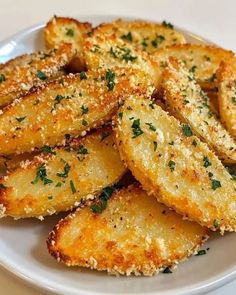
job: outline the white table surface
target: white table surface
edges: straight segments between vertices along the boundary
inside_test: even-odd
[[[115,0],[100,1],[82,0],[40,0],[36,1],[30,0],[0,0],[0,41],[8,37],[17,32],[35,24],[46,21],[53,15],[70,16],[92,14],[108,14],[120,16],[122,15],[155,19],[158,21],[166,20],[170,21],[176,25],[197,34],[201,35],[219,45],[232,50],[236,52],[236,35],[235,31],[236,25],[236,19],[235,15],[236,7],[236,0]],[[34,289],[4,270],[0,268],[0,295],[6,294],[13,295],[41,295],[45,294],[44,292]],[[207,294],[209,295],[231,295],[236,294],[236,280],[214,291]]]

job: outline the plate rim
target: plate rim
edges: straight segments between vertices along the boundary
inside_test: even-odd
[[[104,295],[104,293],[97,291],[81,290],[75,290],[73,287],[60,285],[60,289],[57,288],[58,284],[51,281],[47,281],[42,277],[37,278],[37,275],[29,276],[29,273],[16,264],[13,263],[0,255],[0,267],[17,277],[23,282],[42,291],[50,292],[51,294],[66,295]],[[192,284],[190,289],[186,287],[179,288],[174,291],[164,291],[163,295],[189,295],[202,294],[206,292],[209,292],[226,284],[236,278],[236,264],[228,270],[220,273],[210,278],[195,284]],[[25,35],[31,34],[40,30],[46,26],[46,22],[42,22],[37,24],[27,27],[19,31],[0,41],[0,48],[13,41],[16,39],[21,38]],[[156,22],[153,18],[140,17],[136,18],[133,16],[127,16],[125,15],[119,16],[111,14],[106,15],[102,14],[88,14],[84,15],[67,16],[79,19],[80,18],[105,18],[107,17],[115,19],[120,18],[128,20],[135,20],[133,19]],[[210,45],[217,45],[212,41],[178,26],[174,26],[177,30],[193,38]],[[138,295],[135,293],[122,293],[118,292],[113,295]],[[152,292],[145,292],[144,295],[152,295],[157,294],[155,290]]]

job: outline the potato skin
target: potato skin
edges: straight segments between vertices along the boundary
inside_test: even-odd
[[[114,135],[111,128],[105,128],[86,136],[82,139],[74,139],[68,146],[51,149],[49,153],[43,153],[39,154],[32,159],[21,162],[20,166],[16,168],[1,179],[0,198],[0,205],[4,210],[4,215],[11,216],[16,218],[35,217],[41,218],[43,216],[49,215],[63,211],[66,211],[78,206],[81,202],[94,197],[101,192],[104,187],[114,184],[123,176],[126,170],[120,158],[114,143]],[[43,178],[37,177],[39,169],[43,164],[46,174]],[[44,172],[42,168],[41,172],[41,176]]]
[[[190,44],[180,44],[158,49],[152,54],[152,58],[158,63],[160,67],[165,68],[167,62],[169,57],[174,57],[183,61],[188,70],[190,70],[195,76],[198,83],[206,90],[213,89],[217,86],[216,73],[221,61],[230,59],[234,56],[233,52],[215,46],[194,44]]]
[[[236,231],[236,185],[231,176],[219,160],[206,144],[201,142],[197,137],[192,134],[186,124],[182,124],[176,119],[170,116],[158,106],[148,100],[135,96],[128,96],[120,110],[123,115],[115,119],[116,142],[122,158],[135,177],[142,185],[145,190],[150,194],[156,195],[159,201],[174,209],[179,213],[190,219],[195,221],[213,230],[230,231]],[[134,120],[139,120],[139,123],[134,124]]]
[[[223,123],[231,135],[236,141],[236,58],[221,63],[219,68],[217,72],[218,86],[219,91],[218,92],[218,100],[220,113],[220,117]]]
[[[16,99],[24,95],[29,91],[38,86],[43,85],[48,81],[55,79],[63,74],[62,70],[71,60],[75,55],[75,51],[70,44],[63,44],[54,50],[43,51],[37,52],[39,53],[26,54],[15,58],[2,65],[0,69],[0,74],[3,75],[5,80],[0,83],[0,107],[7,105]]]
[[[165,99],[169,111],[182,122],[187,123],[198,136],[209,145],[209,146],[218,156],[224,163],[236,163],[236,144],[233,138],[220,122],[215,114],[213,113],[209,103],[209,99],[206,94],[201,89],[191,74],[186,68],[182,62],[177,60],[174,58],[169,58],[169,66],[163,71],[163,81],[162,85]]]
[[[69,215],[58,223],[50,234],[47,243],[50,254],[58,260],[69,266],[80,266],[87,267],[98,270],[105,270],[113,274],[132,275],[130,274],[151,276],[165,267],[173,265],[186,258],[197,251],[198,249],[207,238],[207,230],[196,223],[183,220],[181,216],[170,210],[165,206],[157,202],[155,198],[147,195],[138,185],[132,185],[115,192],[108,201],[107,207],[101,214],[95,213],[87,206]]]
[[[72,137],[84,135],[88,129],[98,127],[111,119],[125,93],[130,92],[139,92],[148,95],[153,91],[153,87],[144,73],[140,71],[124,69],[119,68],[109,72],[109,69],[101,69],[88,72],[82,74],[69,75],[48,84],[27,95],[5,108],[0,116],[0,155],[8,155],[14,153],[32,152],[36,148],[40,148],[44,145],[48,145],[53,146],[65,143],[65,134],[70,134]],[[112,76],[114,75],[114,79],[111,90],[110,81],[107,72]],[[88,109],[86,113],[83,112],[83,108]]]
[[[75,51],[76,49],[76,54],[69,64],[69,70],[73,72],[79,72],[85,69],[85,64],[83,51],[82,46],[84,40],[89,32],[91,32],[92,28],[91,24],[87,22],[79,22],[78,20],[71,18],[54,16],[46,25],[44,29],[44,39],[46,47],[51,49],[56,48],[63,43],[70,43]]]

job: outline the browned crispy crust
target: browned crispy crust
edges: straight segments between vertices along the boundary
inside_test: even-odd
[[[113,193],[112,197],[108,202],[107,208],[100,214],[93,213],[89,207],[82,208],[69,215],[58,223],[49,235],[47,242],[48,250],[53,257],[69,266],[81,266],[99,270],[105,270],[111,273],[127,275],[133,274],[138,275],[142,274],[147,275],[153,275],[163,268],[178,263],[178,261],[186,259],[190,255],[197,252],[197,250],[207,238],[207,230],[193,222],[185,221],[173,211],[155,201],[155,198],[149,196],[137,185],[132,185],[117,192]]]

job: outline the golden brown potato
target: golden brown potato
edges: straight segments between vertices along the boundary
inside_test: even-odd
[[[102,69],[74,75],[70,75],[49,84],[31,93],[7,107],[0,116],[0,154],[5,155],[16,153],[30,152],[36,148],[40,148],[44,145],[48,145],[53,146],[57,144],[61,144],[65,141],[65,137],[84,135],[85,131],[100,125],[104,122],[109,121],[126,93],[138,92],[148,95],[154,90],[145,74],[141,71],[124,69]]]
[[[124,41],[118,37],[114,34],[108,32],[104,32],[99,27],[94,30],[90,37],[85,40],[83,49],[87,68],[90,69],[104,68],[122,67],[130,69],[131,68],[138,69],[144,71],[149,74],[151,80],[155,85],[159,85],[161,77],[160,74],[160,69],[157,63],[147,53],[140,50],[134,48],[131,44]]]
[[[30,90],[34,87],[42,85],[46,82],[61,76],[61,70],[68,64],[75,54],[74,50],[70,44],[63,44],[57,49],[20,56],[14,59],[9,61],[0,68],[0,107],[4,106],[10,103],[14,100],[26,94]]]
[[[178,212],[186,217],[214,230],[220,229],[222,233],[225,230],[236,231],[236,183],[213,152],[209,149],[207,145],[194,136],[190,127],[186,124],[180,124],[178,120],[171,116],[149,100],[135,96],[131,96],[126,99],[124,104],[119,111],[121,115],[117,119],[116,136],[117,134],[117,144],[122,158],[137,180],[139,180],[148,193],[156,195],[159,201],[174,209]]]
[[[170,210],[165,206],[157,202],[154,197],[148,196],[140,187],[132,185],[114,193],[108,201],[107,206],[102,213],[93,213],[95,206],[80,209],[61,220],[50,234],[47,243],[50,254],[59,261],[63,262],[69,266],[80,266],[87,267],[98,270],[105,270],[111,273],[126,275],[135,274],[153,275],[159,271],[159,269],[173,265],[186,258],[191,254],[195,253],[199,247],[207,238],[207,230],[194,222],[183,220],[181,216]]]
[[[124,41],[130,43],[138,49],[145,51],[151,54],[153,52],[158,48],[161,48],[177,44],[182,44],[186,42],[184,36],[179,32],[174,29],[171,24],[164,22],[160,24],[138,20],[132,21],[126,21],[119,19],[109,23],[105,23],[98,26],[99,30],[105,33],[115,34],[116,36],[120,38]]]
[[[220,159],[226,163],[236,163],[236,143],[229,133],[220,122],[212,111],[210,107],[206,93],[202,91],[200,87],[196,82],[191,73],[186,68],[182,62],[177,60],[174,58],[170,58],[168,67],[163,71],[163,81],[162,86],[164,90],[164,95],[168,108],[172,114],[184,123],[189,124],[195,134],[197,134],[201,139],[207,143],[212,150],[216,152]]]
[[[219,107],[220,113],[220,117],[223,123],[226,127],[230,134],[236,139],[236,58],[226,62],[222,62],[219,68],[217,73],[218,81],[218,90],[219,88],[218,97]]]
[[[92,27],[91,24],[86,22],[84,23],[78,21],[78,20],[71,18],[54,16],[46,25],[44,29],[44,37],[45,43],[47,48],[56,48],[63,43],[70,43],[76,51],[76,56],[72,60],[69,65],[69,69],[74,72],[78,72],[84,70],[85,66],[83,52],[82,44],[87,35],[91,31]]]
[[[216,78],[216,72],[222,60],[226,60],[230,59],[234,56],[234,52],[220,48],[212,46],[195,44],[183,44],[181,45],[175,45],[164,48],[161,48],[157,50],[152,54],[152,58],[157,62],[162,69],[166,68],[167,62],[169,57],[172,56],[183,61],[188,70],[190,70],[195,76],[199,84],[205,89],[211,89],[217,87]]]
[[[75,139],[66,147],[51,148],[47,145],[42,149],[44,153],[36,156],[31,160],[27,160],[14,170],[1,179],[0,184],[0,206],[2,209],[2,215],[11,216],[16,218],[33,217],[40,217],[71,209],[78,206],[82,200],[93,198],[100,193],[102,189],[115,183],[121,178],[126,171],[126,169],[120,159],[119,154],[114,144],[113,134],[111,128],[102,129],[82,139]]]

